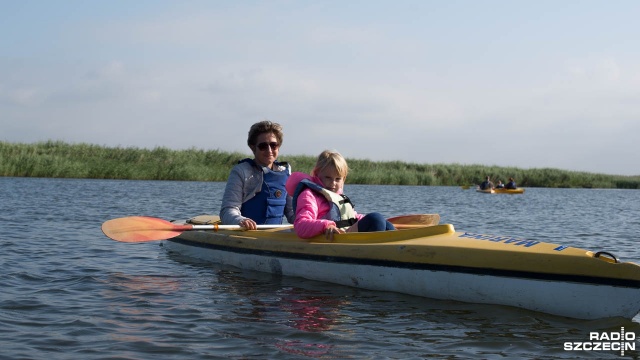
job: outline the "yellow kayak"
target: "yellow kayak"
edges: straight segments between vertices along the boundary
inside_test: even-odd
[[[525,190],[524,188],[510,189],[501,188],[497,189],[488,189],[482,190],[478,188],[476,191],[481,193],[494,194],[523,194]]]
[[[432,298],[478,303],[505,305],[579,319],[594,319],[614,317],[632,318],[640,312],[640,266],[634,263],[620,261],[611,253],[597,252],[510,236],[499,236],[456,231],[451,224],[437,225],[382,232],[338,234],[331,243],[322,236],[311,239],[299,239],[291,228],[250,231],[225,230],[211,231],[203,230],[187,231],[165,242],[166,248],[171,251],[217,263],[286,276],[293,276],[374,290],[390,291]]]
[[[525,190],[524,188],[508,189],[504,188],[500,188],[498,189],[494,189],[494,193],[499,194],[523,194]]]
[[[492,194],[496,192],[492,189],[481,189],[477,188],[476,191],[481,193]]]

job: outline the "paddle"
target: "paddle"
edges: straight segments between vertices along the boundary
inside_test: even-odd
[[[220,225],[216,224],[210,225],[178,225],[162,219],[150,217],[138,216],[111,219],[103,223],[101,228],[104,234],[108,237],[114,240],[124,242],[143,242],[169,239],[178,236],[184,231],[199,230],[244,230],[244,228],[238,225]],[[435,225],[439,223],[439,214],[415,214],[393,217],[388,220],[398,228],[404,228],[423,227]],[[291,228],[293,225],[258,225],[258,229],[283,228]]]
[[[178,225],[162,219],[150,217],[137,216],[108,220],[102,224],[102,231],[108,237],[114,240],[124,242],[142,242],[169,239],[178,236],[184,231],[197,230],[212,230],[216,231],[220,229],[233,230],[244,230],[244,228],[238,225],[220,225],[216,224],[210,225]],[[281,228],[289,228],[293,225],[257,225],[258,229]]]

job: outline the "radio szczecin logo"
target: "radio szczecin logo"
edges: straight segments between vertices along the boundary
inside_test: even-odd
[[[564,342],[564,351],[620,351],[620,355],[624,356],[625,351],[631,350],[635,352],[636,338],[636,334],[633,332],[626,332],[622,326],[620,332],[589,332],[589,341],[575,342]]]

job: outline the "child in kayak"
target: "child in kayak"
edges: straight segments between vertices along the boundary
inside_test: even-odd
[[[396,228],[379,213],[371,213],[366,215],[358,214],[348,197],[343,192],[344,182],[348,172],[348,167],[345,159],[337,152],[325,150],[319,156],[315,166],[310,175],[298,172],[291,174],[286,184],[287,193],[293,194],[293,206],[295,213],[294,229],[300,238],[309,238],[324,234],[326,238],[332,240],[334,235],[349,232],[364,232],[394,230]]]

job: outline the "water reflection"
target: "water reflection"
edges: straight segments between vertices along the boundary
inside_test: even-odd
[[[134,275],[116,272],[99,281],[103,283],[101,297],[105,303],[105,313],[104,326],[110,329],[109,336],[112,340],[129,344],[139,344],[136,346],[152,347],[157,340],[154,332],[149,330],[159,328],[159,324],[169,322],[163,309],[172,307],[176,296],[181,290],[180,282],[168,276]]]
[[[281,293],[282,299],[281,308],[292,315],[290,325],[299,330],[311,332],[319,332],[329,330],[335,324],[338,313],[340,307],[348,303],[346,300],[323,295],[313,296],[309,295],[309,292],[294,288],[284,288]]]
[[[166,255],[173,260],[192,266],[204,267],[211,271],[212,279],[209,286],[213,294],[227,293],[226,301],[233,304],[228,314],[224,316],[226,320],[244,327],[246,323],[272,325],[266,327],[260,336],[274,335],[271,345],[283,352],[311,357],[325,356],[331,352],[335,345],[317,339],[329,339],[325,336],[316,336],[330,330],[340,322],[342,308],[350,304],[349,296],[332,293],[331,288],[324,290],[312,287],[306,288],[290,285],[297,282],[301,279],[290,279],[270,274],[242,270],[215,264],[207,264],[170,253]],[[230,333],[227,335],[247,337],[247,333],[239,334]],[[290,331],[283,331],[282,326],[288,327]],[[310,335],[301,336],[302,332]]]

